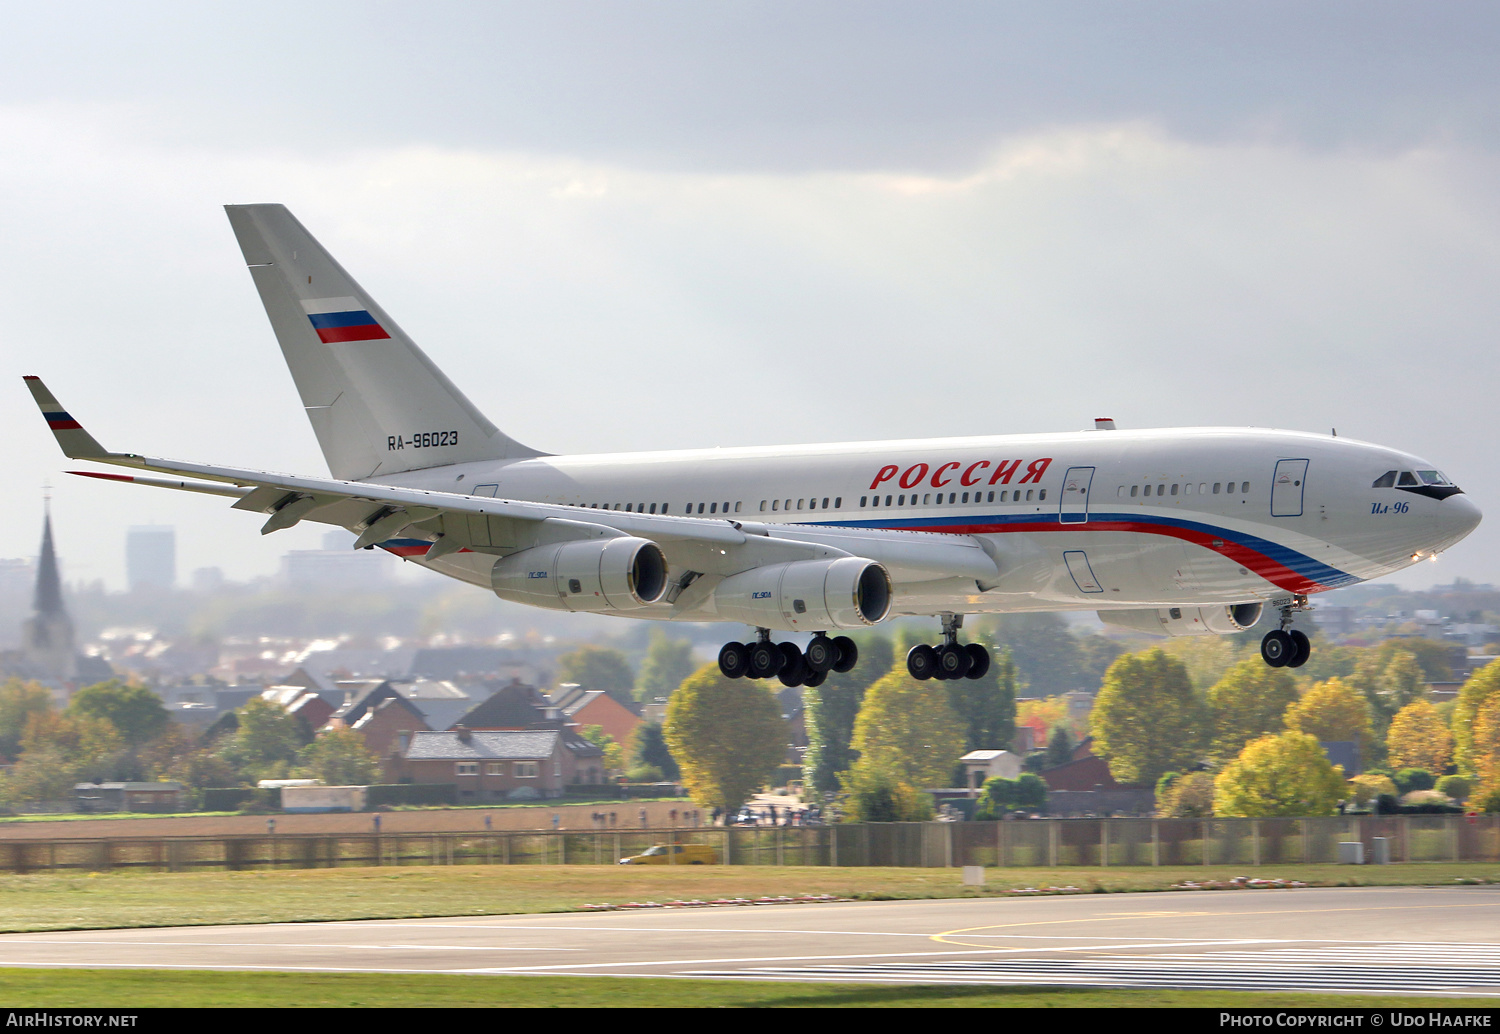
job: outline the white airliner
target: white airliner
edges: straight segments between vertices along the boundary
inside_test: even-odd
[[[72,418],[37,377],[27,383],[66,456],[174,476],[92,473],[88,476],[231,497],[235,508],[267,515],[262,534],[310,520],[355,531],[357,549],[378,547],[509,600],[552,609],[662,620],[738,622],[757,629],[752,642],[726,644],[719,657],[723,673],[811,686],[854,665],[856,644],[837,630],[860,629],[903,614],[939,618],[943,642],[910,651],[907,666],[916,679],[980,677],[990,664],[984,647],[957,641],[965,614],[1095,609],[1106,623],[1166,635],[1228,634],[1254,625],[1266,604],[1281,612],[1280,627],[1264,636],[1261,655],[1272,666],[1300,666],[1310,653],[1306,635],[1286,627],[1314,593],[1389,574],[1448,549],[1478,525],[1479,509],[1433,464],[1397,450],[1330,435],[1245,428],[1117,430],[1109,419],[1084,432],[555,457],[520,444],[493,426],[282,205],[228,206],[229,218],[332,475],[305,477],[108,452]],[[806,648],[772,642],[772,631],[812,634]]]

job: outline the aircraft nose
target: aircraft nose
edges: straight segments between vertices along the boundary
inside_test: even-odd
[[[1464,538],[1478,526],[1482,519],[1482,514],[1479,508],[1467,494],[1456,494],[1441,501],[1438,507],[1438,519],[1443,539],[1443,549]]]

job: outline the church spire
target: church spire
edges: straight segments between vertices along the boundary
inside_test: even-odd
[[[60,576],[54,547],[50,515],[50,498],[48,496],[44,521],[44,530],[38,564],[33,609],[37,614],[49,617],[64,614]]]

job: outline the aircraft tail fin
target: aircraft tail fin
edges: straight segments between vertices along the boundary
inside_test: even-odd
[[[503,435],[430,360],[282,204],[226,205],[227,213],[333,477],[349,480],[477,460],[514,459],[544,455]]]

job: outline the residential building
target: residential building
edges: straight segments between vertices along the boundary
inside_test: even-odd
[[[406,751],[394,764],[398,778],[420,783],[456,783],[460,801],[516,800],[558,797],[572,785],[596,785],[605,782],[602,750],[567,728],[524,731],[476,731],[460,728],[446,732],[415,732]]]

